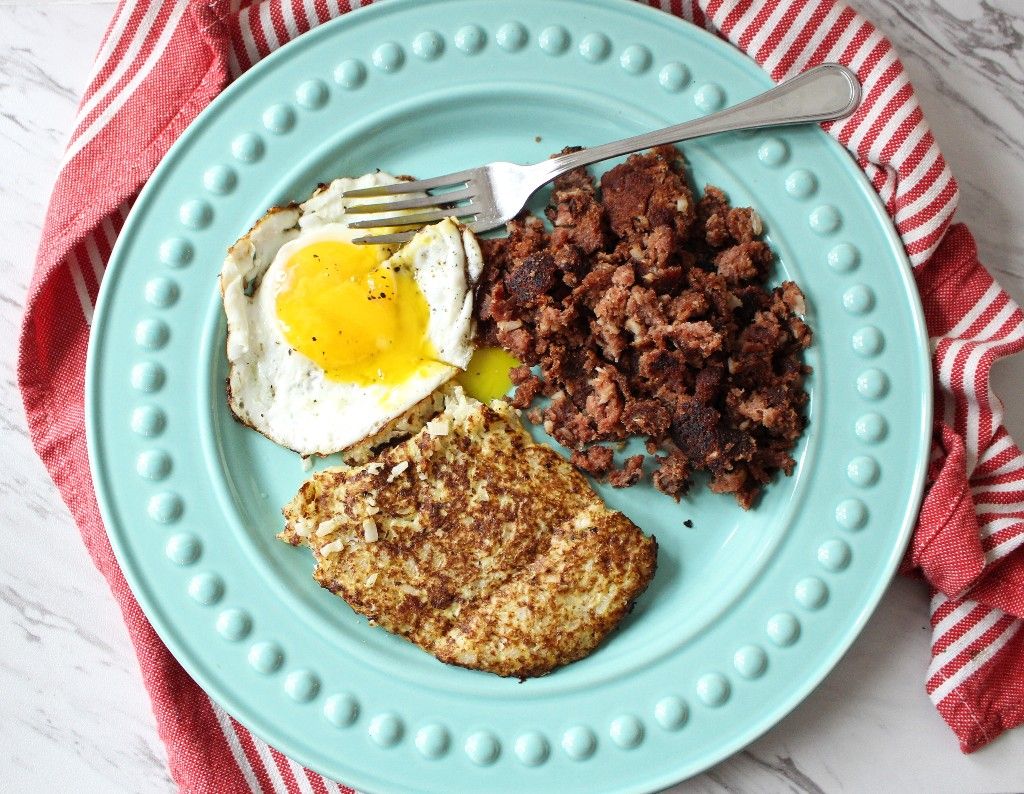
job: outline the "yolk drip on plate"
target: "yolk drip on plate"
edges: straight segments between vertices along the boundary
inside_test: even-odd
[[[504,396],[512,386],[509,376],[509,370],[519,365],[519,361],[503,349],[496,347],[480,347],[475,350],[466,371],[459,373],[456,379],[463,387],[467,394],[485,403]]]
[[[391,270],[378,246],[359,246],[343,241],[320,241],[301,248],[286,263],[287,281],[276,297],[276,312],[286,339],[291,346],[321,367],[329,379],[366,386],[370,384],[397,385],[408,380],[424,367],[436,361],[436,355],[427,333],[430,314],[428,304],[413,276],[403,268]]]

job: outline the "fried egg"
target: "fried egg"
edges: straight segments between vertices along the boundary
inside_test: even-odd
[[[473,352],[473,289],[484,263],[475,237],[450,218],[421,230],[402,248],[356,245],[352,241],[366,232],[348,229],[343,191],[398,181],[393,176],[380,172],[353,179],[340,179],[320,189],[304,204],[272,209],[230,249],[219,277],[227,323],[228,403],[238,419],[275,442],[304,456],[340,452],[373,434],[467,367]]]

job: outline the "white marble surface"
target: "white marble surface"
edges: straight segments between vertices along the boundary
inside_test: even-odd
[[[0,0],[0,273],[0,520],[5,544],[0,560],[0,789],[8,791],[160,792],[174,789],[128,638],[106,584],[91,564],[68,513],[29,444],[14,376],[17,330],[47,197],[94,50],[115,7],[112,2]],[[901,580],[892,585],[875,617],[833,673],[801,706],[754,745],[672,792],[856,792],[863,791],[1008,792],[1024,790],[1024,730],[1010,733],[971,757],[960,755],[953,737],[932,707],[921,685],[929,648],[925,593],[917,583]],[[1024,27],[1024,0],[851,0],[894,40],[909,68],[926,111],[962,189],[960,217],[974,228],[983,258],[1018,300],[1024,299]],[[1006,398],[1011,429],[1024,438],[1024,359],[997,365],[996,386]]]

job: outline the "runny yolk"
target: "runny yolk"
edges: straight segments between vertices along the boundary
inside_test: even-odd
[[[503,396],[508,392],[512,385],[509,376],[509,370],[521,363],[514,357],[499,347],[480,347],[475,350],[467,369],[457,375],[457,380],[463,387],[467,394],[485,403]]]
[[[276,312],[287,342],[295,349],[323,368],[329,379],[363,385],[377,384],[396,385],[405,381],[437,357],[427,335],[429,307],[411,272],[405,266],[393,271],[376,246],[359,246],[341,241],[319,241],[298,249],[285,264],[286,280],[276,299]]]

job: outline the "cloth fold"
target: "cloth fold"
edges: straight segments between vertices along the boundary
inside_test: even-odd
[[[866,20],[839,0],[665,0],[647,3],[706,28],[748,54],[777,81],[826,61],[840,61],[856,71],[865,87],[863,104],[853,116],[824,128],[850,150],[889,210],[913,265],[932,342],[936,400],[934,440],[926,496],[903,571],[924,577],[932,588],[933,659],[925,678],[929,695],[968,753],[1024,720],[1024,483],[1024,457],[1002,425],[1002,406],[989,385],[991,363],[1024,347],[1024,314],[983,268],[968,229],[952,223],[958,189],[927,126],[907,75],[890,43]],[[174,778],[185,792],[351,791],[285,758],[227,715],[184,673],[148,624],[116,564],[96,506],[86,454],[83,389],[86,347],[95,300],[110,251],[136,195],[174,140],[228,83],[268,53],[311,28],[368,2],[353,0],[140,0],[122,0],[104,36],[49,207],[22,326],[18,375],[32,439],[80,529],[88,551],[118,600],[136,650]]]

